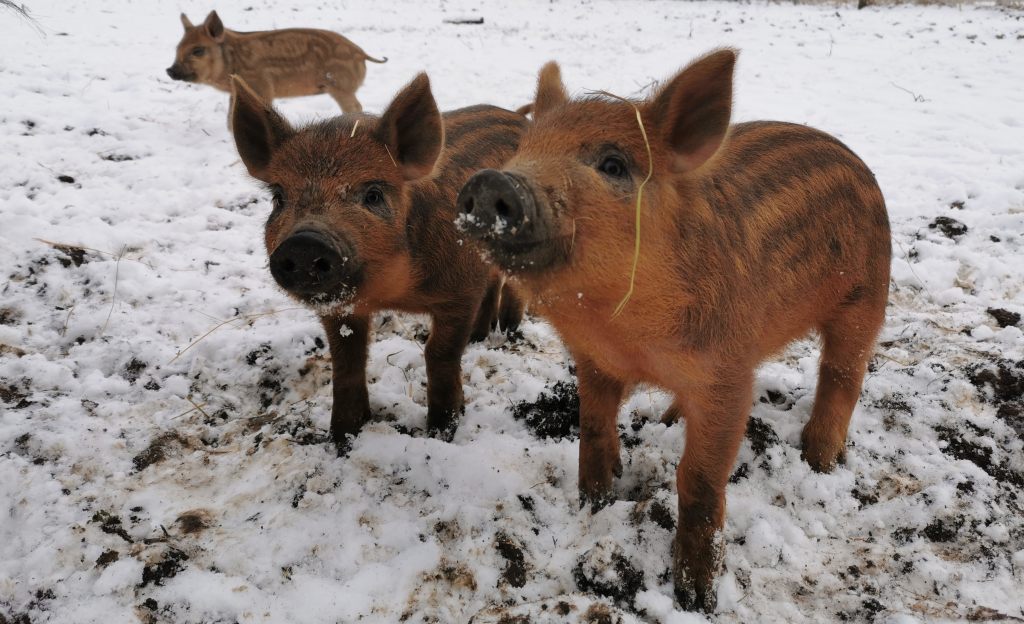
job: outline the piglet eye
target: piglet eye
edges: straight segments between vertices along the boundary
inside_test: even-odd
[[[273,209],[276,210],[283,206],[285,200],[283,190],[279,187],[274,186],[271,190],[272,194],[272,199]]]
[[[205,48],[201,47],[197,47],[192,50],[191,54],[196,57],[200,57],[204,56],[205,52]]]
[[[619,178],[624,177],[627,173],[627,169],[625,163],[621,158],[614,156],[607,156],[601,163],[598,168],[598,170],[607,175],[612,177]]]
[[[383,194],[380,189],[372,188],[366,191],[364,198],[364,203],[369,206],[378,205],[383,202]]]

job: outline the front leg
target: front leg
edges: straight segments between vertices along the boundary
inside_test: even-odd
[[[679,518],[674,543],[674,576],[676,597],[684,610],[698,610],[711,613],[717,606],[716,582],[724,551],[725,491],[734,461],[743,437],[752,402],[752,371],[728,375],[727,381],[720,377],[718,382],[694,392],[691,399],[677,400],[671,411],[681,414],[686,422],[684,454],[677,470],[677,487],[679,502]]]
[[[618,410],[625,393],[625,384],[602,370],[587,356],[573,353],[576,362],[580,405],[579,491],[581,508],[590,502],[592,511],[596,512],[614,500],[612,489],[613,476],[621,476],[622,468],[618,431],[616,426]]]
[[[325,315],[320,318],[328,339],[331,356],[333,376],[333,402],[330,432],[340,454],[346,453],[350,443],[348,437],[357,435],[362,425],[370,416],[369,400],[366,378],[366,365],[368,356],[370,320],[368,316],[343,316]]]
[[[460,417],[464,410],[464,396],[462,387],[461,358],[470,338],[479,303],[462,309],[447,309],[433,312],[431,333],[425,347],[425,357],[428,381],[427,388],[428,411],[427,418],[427,434],[447,442],[452,441]]]

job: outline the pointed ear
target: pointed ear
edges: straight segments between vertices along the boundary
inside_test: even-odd
[[[429,80],[425,73],[420,73],[407,86],[402,89],[383,113],[377,126],[376,135],[385,145],[407,181],[418,179],[431,174],[444,142],[444,129],[441,114],[432,95]]]
[[[232,101],[230,116],[231,128],[238,152],[250,175],[264,182],[270,183],[268,169],[272,154],[294,132],[288,122],[260,97],[238,75],[231,75]]]
[[[663,139],[675,154],[672,165],[674,172],[685,172],[697,169],[717,151],[727,134],[731,117],[733,72],[737,53],[734,49],[719,49],[692,62],[665,85],[646,106],[646,115],[652,119]]]
[[[559,65],[552,61],[544,65],[540,72],[538,80],[538,87],[532,111],[535,119],[537,119],[550,110],[568,102],[568,94],[562,82]]]
[[[189,19],[184,13],[181,13],[180,19],[184,28],[186,32],[195,27],[194,26]]]
[[[211,11],[204,23],[204,28],[209,36],[219,43],[224,40],[224,27],[216,11]]]

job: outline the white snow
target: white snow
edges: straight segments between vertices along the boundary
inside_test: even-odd
[[[999,326],[987,308],[1024,313],[1024,14],[998,7],[870,7],[765,3],[527,0],[513,3],[268,1],[217,7],[227,28],[242,30],[303,26],[333,28],[388,64],[370,66],[358,99],[377,112],[418,71],[427,70],[442,109],[487,102],[514,109],[530,101],[541,64],[557,58],[574,93],[596,88],[638,98],[697,54],[722,44],[740,48],[734,119],[778,119],[809,124],[839,136],[872,167],[887,198],[894,236],[893,279],[887,322],[850,429],[847,463],[828,476],[816,474],[800,459],[799,435],[815,394],[818,346],[803,340],[759,370],[752,415],[767,427],[761,448],[744,441],[730,487],[718,611],[709,617],[675,611],[670,575],[675,466],[683,450],[683,427],[659,424],[672,397],[642,388],[621,409],[625,473],[615,486],[622,499],[597,514],[578,510],[578,441],[540,439],[509,408],[570,377],[557,336],[538,318],[526,322],[518,345],[494,336],[463,355],[466,413],[451,445],[423,437],[426,410],[424,356],[392,314],[377,320],[368,371],[374,419],[355,440],[350,456],[338,459],[324,438],[330,415],[329,359],[315,315],[289,301],[270,278],[261,233],[270,202],[245,175],[226,127],[227,96],[208,87],[171,82],[165,75],[181,32],[178,11],[201,20],[212,5],[40,0],[29,6],[48,34],[44,37],[0,10],[0,526],[0,619],[39,622],[514,622],[679,622],[950,621],[1024,615],[1024,506],[1022,421],[975,373],[974,365],[1005,359],[1009,384],[1024,347],[1020,328]],[[645,580],[632,605],[581,592],[573,571],[597,543],[617,548]],[[322,96],[277,102],[293,121],[336,115],[334,100]],[[81,265],[37,239],[92,248]],[[939,216],[962,222],[968,232],[946,237]],[[401,321],[421,343],[426,319],[405,317]],[[522,555],[524,586],[509,582],[516,551]],[[482,25],[445,24],[445,18],[484,16]],[[223,320],[254,315],[205,335]],[[111,564],[96,564],[108,550],[119,554]]]

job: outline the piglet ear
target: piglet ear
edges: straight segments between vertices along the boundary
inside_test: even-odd
[[[180,19],[184,28],[186,32],[194,28],[194,26],[189,19],[184,13],[181,13]]]
[[[534,119],[538,119],[547,112],[566,103],[569,98],[561,77],[559,65],[553,60],[544,65],[539,74],[537,92],[532,111]]]
[[[384,143],[406,181],[412,181],[429,175],[433,170],[444,144],[444,128],[441,114],[432,95],[429,79],[425,73],[420,73],[405,87],[400,91],[382,114],[376,130],[376,137]]]
[[[218,43],[224,40],[225,29],[216,11],[211,11],[204,23],[205,32]]]
[[[661,88],[646,107],[645,116],[651,118],[675,156],[672,163],[673,170],[677,172],[691,171],[701,166],[718,150],[728,131],[731,116],[733,72],[737,54],[734,49],[719,49],[692,62]]]
[[[231,128],[239,154],[250,175],[266,183],[271,183],[268,170],[272,154],[294,132],[287,121],[262,99],[238,75],[231,75],[232,101],[230,116]]]

